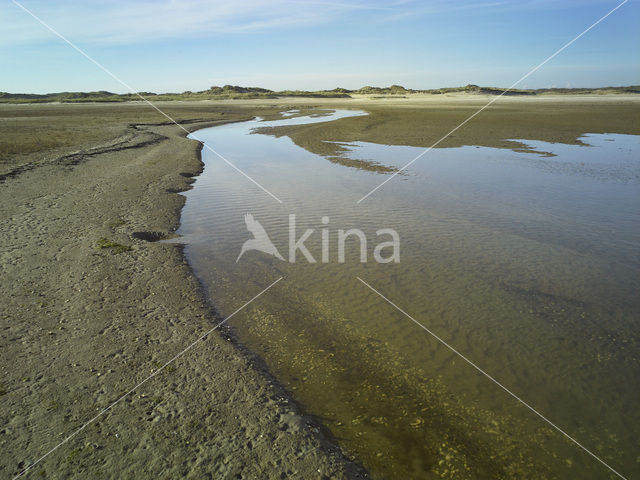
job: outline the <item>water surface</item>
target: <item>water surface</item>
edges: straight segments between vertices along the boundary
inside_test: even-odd
[[[230,313],[283,274],[285,279],[229,322],[240,338],[265,359],[275,375],[311,413],[317,415],[348,452],[364,464],[376,478],[616,478],[613,474],[358,281],[362,278],[629,479],[640,473],[638,443],[640,436],[640,367],[638,358],[640,295],[640,138],[634,135],[585,135],[582,146],[523,141],[534,153],[471,146],[433,150],[360,204],[355,203],[389,175],[339,165],[296,146],[289,138],[251,133],[255,127],[327,121],[363,112],[339,111],[327,116],[299,117],[296,111],[272,123],[256,120],[200,130],[192,135],[206,142],[283,201],[281,205],[204,148],[205,170],[188,193],[180,230],[189,260],[222,315]],[[244,241],[250,238],[243,217],[250,212],[264,227],[277,249],[287,258],[289,214],[295,214],[298,238],[307,227],[315,230],[305,244],[318,263],[307,263],[299,253],[295,265],[253,250],[235,262]],[[345,157],[401,167],[424,149],[357,142],[346,145]],[[379,228],[394,228],[401,237],[401,263],[376,264],[372,256]],[[356,241],[349,241],[344,265],[337,262],[337,229],[359,228],[367,234],[369,263],[361,264]],[[322,228],[329,230],[329,263],[321,263]]]

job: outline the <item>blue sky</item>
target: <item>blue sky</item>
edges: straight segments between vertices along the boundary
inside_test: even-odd
[[[161,92],[205,89],[213,85],[235,84],[280,89],[323,89],[400,84],[415,89],[469,84],[508,86],[621,2],[592,0],[562,0],[494,1],[472,0],[450,1],[276,0],[181,0],[127,1],[17,0],[136,90]],[[43,93],[47,92],[105,90],[123,92],[127,90],[50,32],[9,0],[0,1],[0,91]],[[567,87],[640,84],[640,1],[632,0],[518,86],[522,88]]]

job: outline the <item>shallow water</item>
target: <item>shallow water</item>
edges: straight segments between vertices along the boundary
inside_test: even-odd
[[[640,472],[638,441],[640,437],[639,291],[640,283],[640,137],[623,135],[585,135],[582,146],[521,141],[540,154],[471,146],[431,151],[360,204],[355,203],[389,175],[334,164],[297,146],[288,138],[251,133],[255,127],[325,121],[363,112],[341,111],[328,116],[296,117],[297,111],[271,123],[257,120],[200,130],[191,136],[203,140],[282,200],[281,205],[204,148],[205,169],[187,195],[180,231],[189,261],[222,315],[230,313],[283,274],[284,280],[229,321],[239,338],[265,359],[275,375],[311,413],[317,415],[342,445],[378,478],[614,478],[616,476],[356,279],[363,279],[622,474],[630,478]],[[288,214],[296,214],[296,239],[308,228],[315,229],[305,244],[318,263],[308,263],[299,252],[295,264],[253,250],[236,262],[242,244],[250,237],[243,215],[250,212],[262,225],[282,255],[288,257]],[[422,148],[355,143],[345,145],[345,156],[400,167],[422,152]],[[394,228],[401,238],[400,263],[375,264],[372,254],[380,228]],[[363,229],[368,242],[367,264],[360,263],[356,239],[347,240],[346,263],[337,263],[337,229]],[[322,263],[322,228],[329,230],[329,263]]]

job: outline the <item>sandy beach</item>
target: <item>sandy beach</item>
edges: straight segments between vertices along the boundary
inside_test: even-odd
[[[148,239],[158,238],[177,229],[183,198],[175,192],[185,190],[201,168],[198,143],[185,139],[185,132],[175,126],[156,125],[131,127],[127,125],[139,115],[148,116],[149,106],[117,106],[118,113],[103,125],[98,143],[83,136],[88,129],[79,111],[86,110],[99,123],[113,112],[113,106],[43,106],[3,107],[2,139],[16,141],[6,132],[18,125],[36,145],[72,117],[73,145],[18,155],[3,164],[2,203],[2,346],[0,472],[9,479],[20,472],[141,381],[221,320],[205,299],[178,246],[144,241],[135,232],[152,232]],[[238,478],[359,478],[362,472],[319,432],[318,423],[302,414],[255,357],[218,330],[28,472],[37,478],[132,478],[137,477]],[[190,130],[215,123],[221,115],[209,111],[209,121],[189,124]],[[249,112],[226,114],[236,120],[252,116]],[[238,308],[258,292],[238,300]],[[204,114],[201,105],[191,113]],[[66,117],[57,123],[57,114]]]
[[[368,473],[325,432],[319,421],[306,414],[274,379],[265,365],[222,326],[49,455],[54,448],[222,320],[215,310],[216,299],[207,299],[178,245],[158,242],[178,229],[185,191],[201,171],[200,144],[185,138],[186,132],[143,103],[114,104],[84,104],[0,105],[0,273],[2,280],[0,353],[3,365],[0,380],[0,474],[11,478],[48,453],[28,474],[50,478],[151,478],[156,476],[198,478],[366,478]],[[255,117],[278,118],[279,112],[293,108],[308,109],[354,108],[370,114],[326,123],[281,128],[266,133],[290,136],[296,144],[321,155],[334,155],[337,142],[357,141],[429,147],[493,98],[479,95],[428,95],[408,98],[294,99],[200,102],[173,102],[157,105],[191,132],[206,127]],[[513,149],[522,146],[512,138],[577,144],[582,133],[640,133],[638,96],[553,96],[535,98],[503,97],[438,146],[477,145]],[[249,291],[236,301],[238,308],[260,292]],[[241,311],[234,321],[243,322]]]

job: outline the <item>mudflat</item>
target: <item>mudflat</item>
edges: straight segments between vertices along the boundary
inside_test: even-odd
[[[143,103],[67,105],[0,105],[0,272],[2,280],[0,354],[3,366],[0,381],[0,473],[15,477],[222,320],[215,312],[215,299],[206,299],[179,246],[156,242],[176,231],[184,198],[177,193],[186,190],[202,168],[198,144],[185,138],[186,132]],[[136,475],[205,478],[359,478],[367,474],[324,434],[319,422],[305,415],[262,364],[222,326],[34,466],[28,473],[50,477],[128,478]],[[267,132],[291,137],[295,143],[315,153],[333,156],[336,142],[360,141],[429,147],[488,102],[490,97],[475,95],[438,95],[407,98],[299,99],[290,98],[267,101],[173,102],[158,105],[189,131],[226,122],[246,120],[254,116],[277,118],[284,109],[358,108],[370,114],[331,122],[288,127]],[[438,146],[480,145],[517,149],[516,138],[576,144],[583,133],[640,133],[637,96],[502,97]],[[237,298],[237,308],[260,292],[247,290],[245,298]],[[233,320],[243,322],[242,311]]]
[[[404,145],[428,148],[437,143],[437,147],[456,147],[467,145],[519,149],[526,146],[516,140],[523,139],[574,144],[581,143],[579,137],[585,133],[607,133],[638,134],[640,130],[640,95],[604,96],[553,95],[534,97],[494,97],[479,95],[418,95],[407,98],[356,98],[342,103],[342,107],[352,104],[367,111],[369,115],[342,119],[334,122],[265,129],[261,132],[277,135],[287,135],[300,146],[320,155],[336,155],[341,149],[339,142],[368,142],[392,145]],[[495,102],[478,112],[491,101]]]

